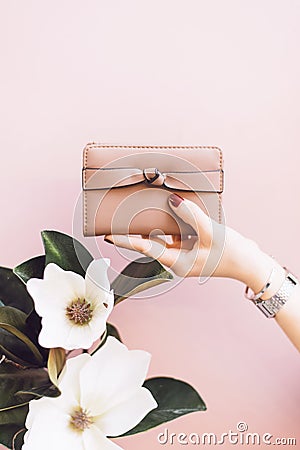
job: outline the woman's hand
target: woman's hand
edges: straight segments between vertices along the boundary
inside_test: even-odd
[[[263,287],[274,269],[272,288],[274,288],[274,293],[278,290],[284,279],[285,271],[273,258],[261,251],[255,242],[246,238],[231,228],[217,223],[209,218],[198,205],[175,194],[171,194],[169,198],[169,204],[174,213],[196,231],[197,237],[173,236],[171,244],[157,237],[142,236],[106,235],[105,240],[121,247],[137,251],[154,258],[173,270],[176,275],[183,277],[206,277],[211,276],[232,278],[242,281],[257,293]]]
[[[244,283],[257,293],[264,287],[272,274],[270,286],[260,298],[267,299],[271,297],[279,290],[285,279],[285,271],[278,262],[261,250],[255,242],[243,236],[231,228],[220,224],[212,220],[194,203],[175,194],[171,194],[169,198],[169,204],[174,213],[193,228],[196,232],[196,238],[189,239],[188,237],[174,236],[171,245],[156,237],[152,239],[148,236],[137,237],[120,235],[106,235],[105,240],[118,246],[137,251],[156,259],[173,270],[175,274],[184,277],[212,276],[233,278]],[[300,352],[300,289],[298,285],[293,291],[289,299],[275,316],[276,321]]]

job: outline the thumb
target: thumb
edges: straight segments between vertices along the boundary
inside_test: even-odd
[[[186,223],[190,225],[196,232],[199,238],[201,234],[201,239],[210,241],[212,237],[212,220],[202,210],[197,204],[187,199],[185,199],[178,195],[173,193],[169,197],[168,201],[171,208],[176,214],[179,217]]]

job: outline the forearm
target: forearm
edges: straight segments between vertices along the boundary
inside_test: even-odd
[[[294,290],[289,299],[282,309],[276,314],[275,319],[279,325],[300,352],[300,289],[299,284]]]
[[[272,272],[271,282],[270,286],[265,293],[260,297],[264,300],[272,297],[281,287],[286,277],[286,271],[277,261],[257,247],[253,242],[246,239],[240,246],[236,247],[238,253],[234,256],[233,265],[236,265],[234,277],[249,286],[254,293],[258,293],[266,283]],[[300,351],[300,288],[298,284],[293,289],[289,298],[286,303],[275,316],[275,320],[298,350]]]

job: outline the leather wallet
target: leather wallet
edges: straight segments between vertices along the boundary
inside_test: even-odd
[[[221,194],[223,190],[223,160],[221,151],[218,147],[195,146],[157,146],[117,145],[90,143],[84,148],[82,177],[83,191],[83,236],[97,236],[107,234],[196,235],[193,228],[185,223],[174,214],[168,204],[168,196],[173,192],[196,203],[214,220],[222,222]]]

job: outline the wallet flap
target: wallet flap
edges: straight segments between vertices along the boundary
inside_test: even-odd
[[[155,187],[160,186],[176,190],[192,191],[199,192],[210,192],[221,193],[223,190],[223,170],[191,171],[162,172],[157,168],[151,168],[151,174],[153,171],[153,178],[149,177],[149,169],[129,168],[119,167],[121,168],[112,168],[84,169],[83,178],[83,190],[98,190],[118,188],[143,183],[150,187]]]

